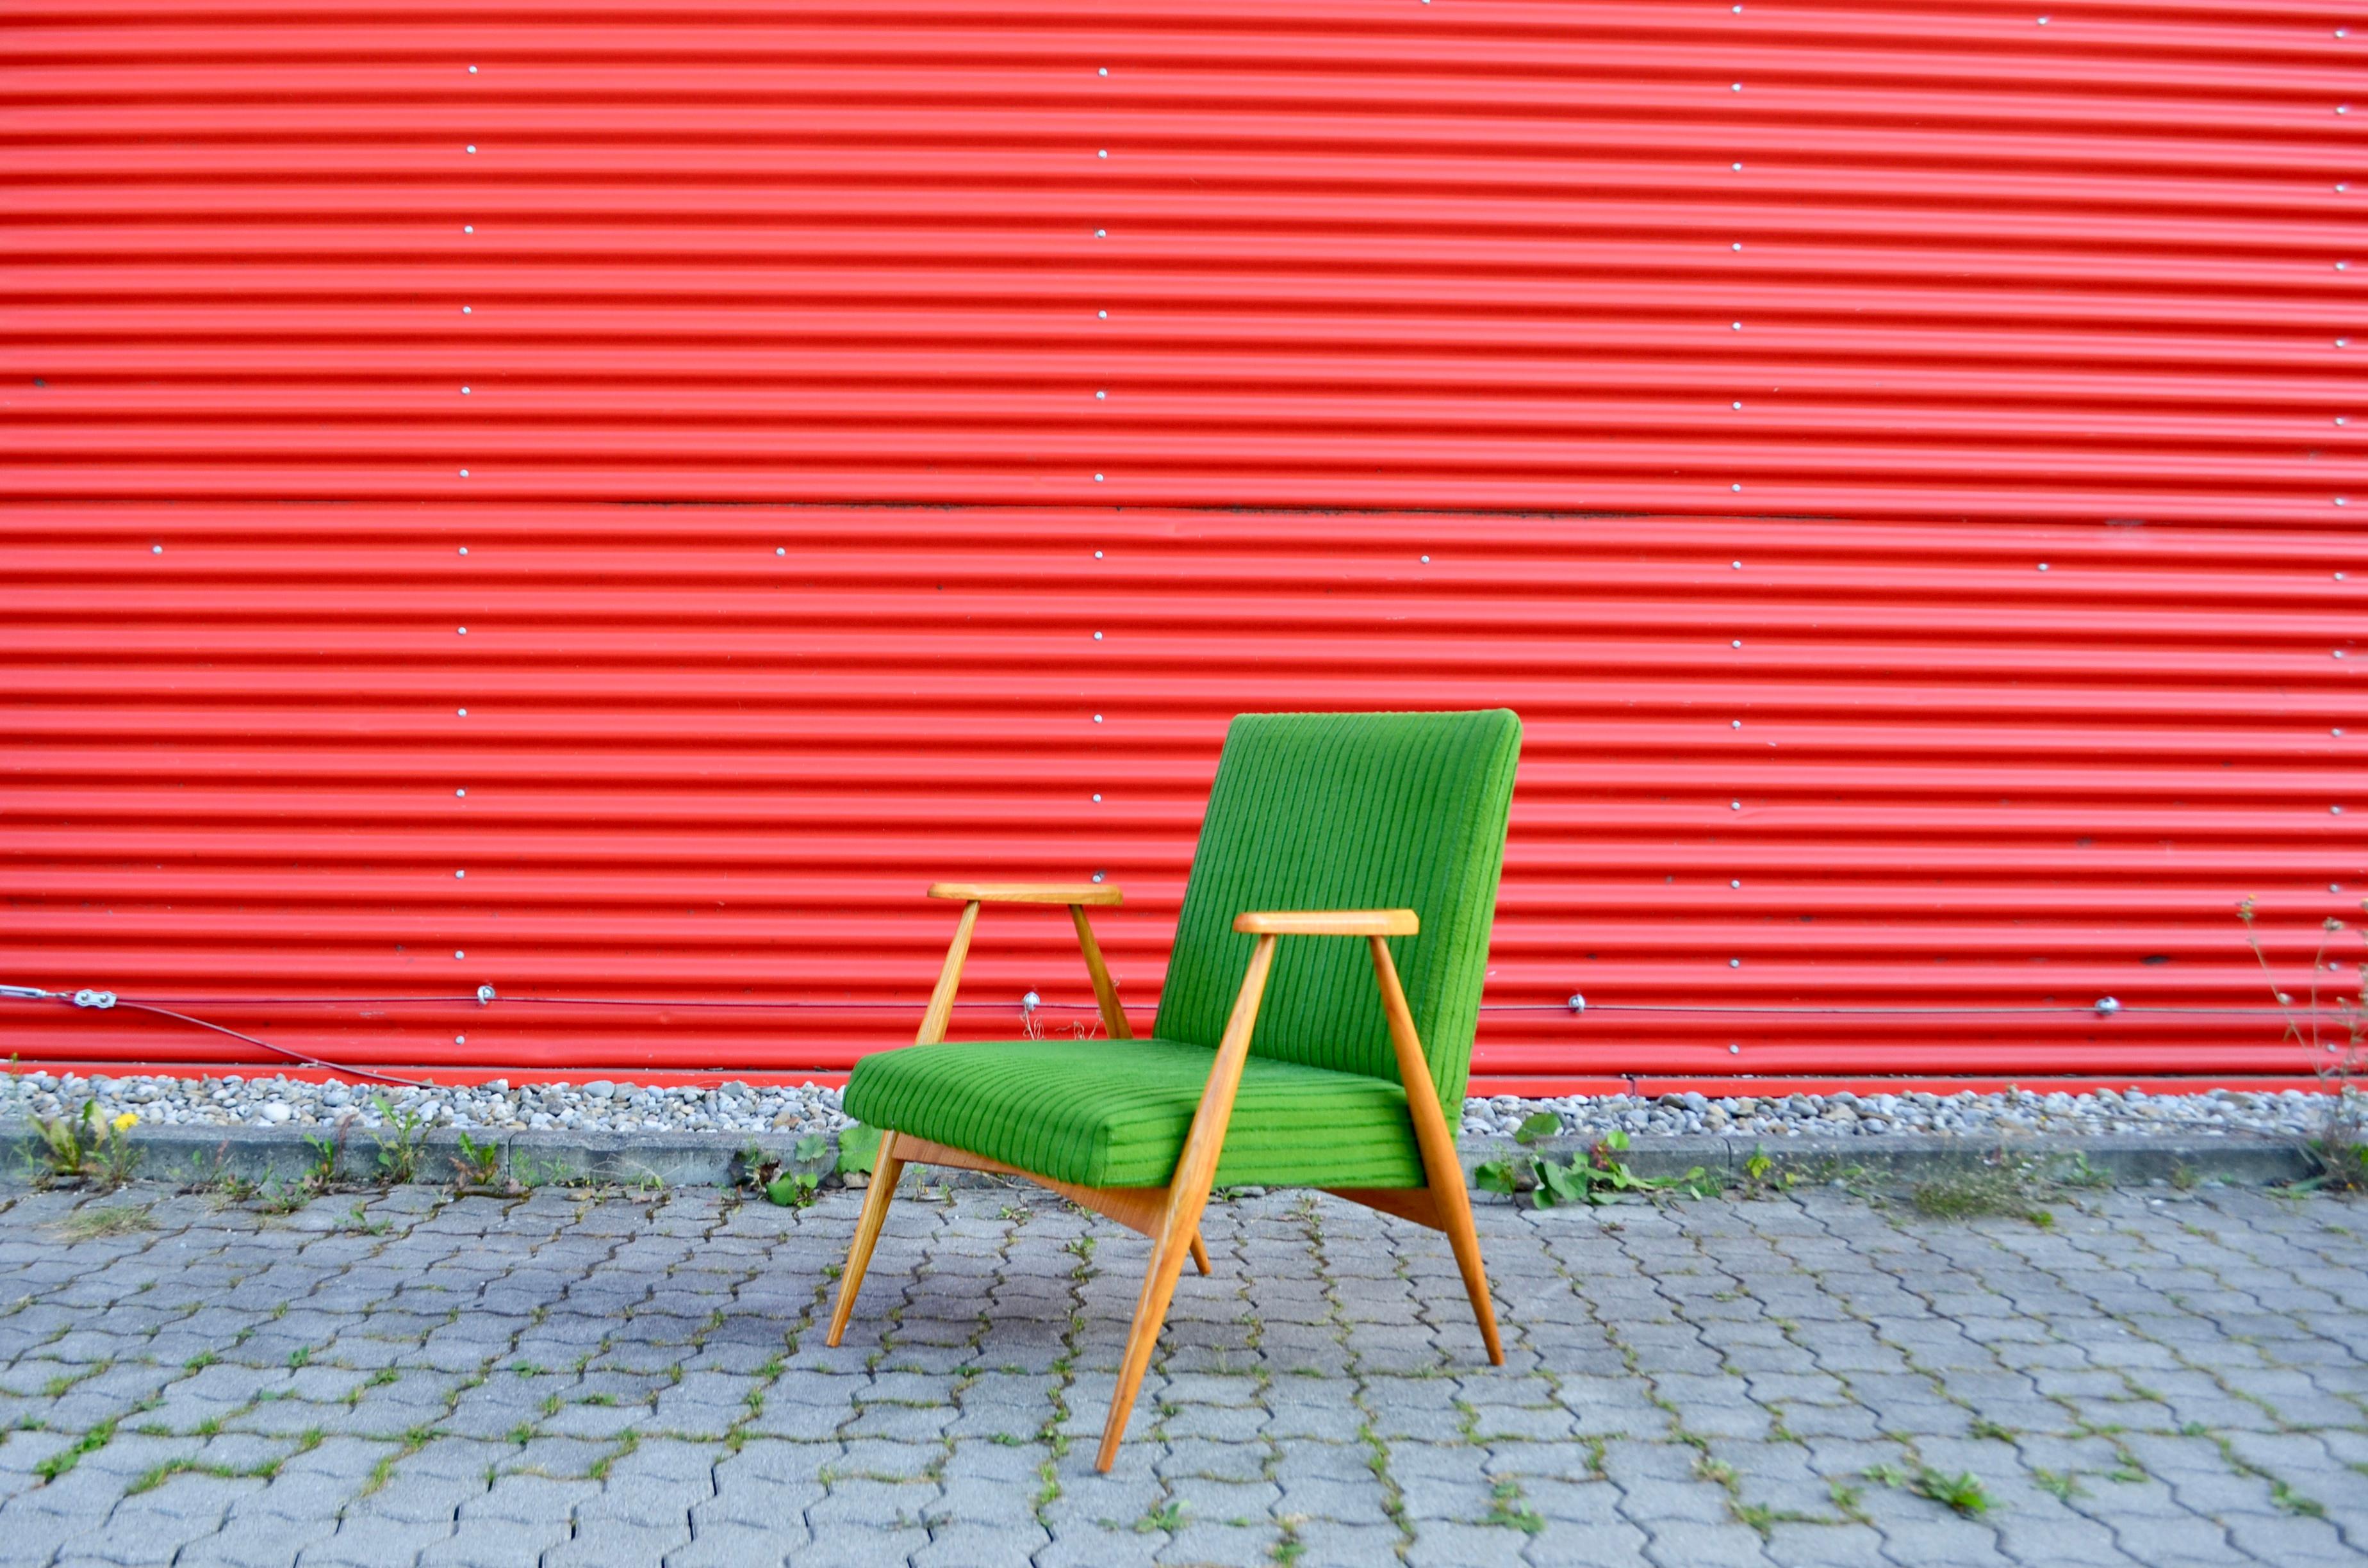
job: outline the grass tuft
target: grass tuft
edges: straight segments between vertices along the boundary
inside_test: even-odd
[[[77,1209],[58,1221],[50,1228],[62,1239],[71,1243],[117,1237],[156,1229],[156,1223],[147,1208],[117,1204]]]

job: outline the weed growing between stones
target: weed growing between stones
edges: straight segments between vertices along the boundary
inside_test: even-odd
[[[497,1140],[490,1137],[481,1142],[472,1138],[466,1131],[458,1134],[458,1153],[450,1158],[458,1184],[463,1187],[488,1188],[495,1187],[499,1179],[501,1147]]]
[[[1698,1165],[1677,1177],[1648,1178],[1638,1176],[1615,1155],[1630,1147],[1628,1133],[1616,1129],[1594,1144],[1584,1158],[1576,1155],[1562,1163],[1542,1153],[1486,1162],[1474,1169],[1474,1182],[1484,1189],[1508,1195],[1526,1190],[1538,1210],[1566,1203],[1602,1204],[1622,1194],[1684,1191],[1698,1197],[1714,1196],[1721,1185]],[[1561,1118],[1543,1111],[1525,1119],[1513,1136],[1527,1148],[1561,1130]]]
[[[1893,1464],[1873,1466],[1861,1473],[1868,1481],[1896,1489],[1904,1489],[1943,1505],[1964,1517],[1979,1517],[1994,1506],[1981,1482],[1969,1471],[1951,1475],[1930,1465],[1918,1465],[1913,1471]]]
[[[2324,1091],[2320,1126],[2305,1145],[2317,1170],[2301,1187],[2342,1190],[2368,1190],[2368,1097],[2356,1080],[2368,1069],[2368,951],[2353,968],[2356,990],[2347,997],[2333,979],[2328,980],[2330,994],[2321,996],[2320,976],[2340,974],[2341,966],[2328,954],[2347,926],[2330,916],[2321,923],[2321,939],[2313,954],[2308,992],[2300,1001],[2280,986],[2253,929],[2257,916],[2253,898],[2241,900],[2237,913],[2248,930],[2244,938],[2268,981],[2285,1024],[2283,1039],[2308,1051]],[[2368,950],[2368,932],[2352,930]]]
[[[45,1485],[72,1471],[85,1456],[107,1446],[114,1437],[117,1423],[111,1419],[97,1424],[73,1444],[49,1456],[33,1468]]]
[[[818,1169],[795,1169],[791,1166],[816,1166],[828,1151],[828,1139],[810,1132],[796,1140],[789,1163],[774,1158],[752,1142],[740,1153],[735,1185],[761,1193],[768,1200],[779,1206],[802,1209],[811,1206],[818,1196],[822,1175]]]
[[[381,1180],[391,1185],[415,1181],[426,1131],[424,1117],[409,1107],[399,1108],[382,1094],[375,1096],[376,1105],[386,1126],[377,1140],[376,1165]]]
[[[97,1099],[85,1099],[77,1114],[33,1119],[40,1141],[35,1149],[35,1182],[43,1186],[63,1182],[93,1182],[110,1188],[120,1187],[134,1179],[142,1153],[126,1135],[140,1119],[129,1110],[101,1121]]]
[[[63,1241],[74,1242],[112,1238],[154,1229],[155,1222],[147,1208],[119,1205],[110,1205],[77,1210],[54,1223],[50,1229]]]
[[[302,1180],[314,1195],[325,1194],[334,1187],[347,1131],[351,1124],[350,1117],[339,1119],[329,1134],[307,1134],[302,1141],[313,1152],[313,1162]]]
[[[1997,1216],[2019,1217],[2043,1229],[2053,1225],[2054,1215],[2035,1201],[2036,1174],[2028,1163],[2009,1158],[2002,1149],[1989,1161],[1915,1184],[1908,1194],[1915,1211],[1929,1218],[1954,1220]]]
[[[1543,1517],[1528,1504],[1522,1488],[1518,1481],[1508,1478],[1496,1483],[1492,1489],[1490,1510],[1483,1522],[1491,1525],[1515,1528],[1532,1536],[1542,1533],[1546,1526]]]

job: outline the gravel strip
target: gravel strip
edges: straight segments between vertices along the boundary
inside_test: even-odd
[[[657,1087],[624,1082],[485,1084],[405,1088],[269,1076],[62,1075],[38,1071],[0,1078],[0,1119],[75,1113],[91,1097],[108,1119],[128,1109],[153,1125],[206,1127],[327,1126],[349,1116],[364,1130],[385,1123],[381,1103],[419,1115],[427,1126],[599,1131],[828,1132],[847,1125],[837,1089],[816,1085],[754,1086],[735,1081],[707,1087]],[[2258,1093],[2216,1089],[2192,1094],[2153,1095],[2136,1089],[2076,1094],[2023,1090],[1995,1094],[1788,1094],[1712,1097],[1702,1095],[1468,1097],[1462,1128],[1470,1135],[1509,1135],[1540,1110],[1559,1115],[1565,1135],[1597,1137],[1616,1129],[1639,1136],[1873,1137],[1887,1134],[1936,1133],[1984,1138],[2022,1134],[2225,1136],[2233,1133],[2309,1136],[2325,1121],[2327,1096],[2297,1091]]]

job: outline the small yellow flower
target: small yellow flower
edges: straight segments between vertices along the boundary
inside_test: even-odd
[[[135,1113],[125,1111],[113,1119],[111,1125],[115,1131],[120,1134],[126,1131],[138,1123],[139,1119]]]

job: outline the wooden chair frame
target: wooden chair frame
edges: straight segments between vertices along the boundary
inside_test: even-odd
[[[905,1165],[914,1162],[1024,1176],[1148,1236],[1154,1242],[1095,1466],[1110,1471],[1186,1256],[1205,1275],[1210,1267],[1200,1231],[1279,937],[1363,937],[1367,941],[1428,1185],[1410,1188],[1327,1188],[1336,1196],[1446,1233],[1491,1362],[1502,1366],[1504,1358],[1460,1160],[1385,938],[1419,931],[1416,911],[1400,910],[1243,913],[1233,927],[1258,938],[1173,1176],[1163,1187],[1094,1187],[1061,1181],[884,1128],[871,1180],[845,1266],[826,1343],[838,1346]],[[1121,904],[1121,889],[1095,884],[934,884],[928,896],[965,903],[916,1042],[924,1046],[943,1040],[980,908],[986,903],[1066,905],[1071,915],[1105,1025],[1113,1040],[1133,1037],[1087,915],[1087,906]]]

